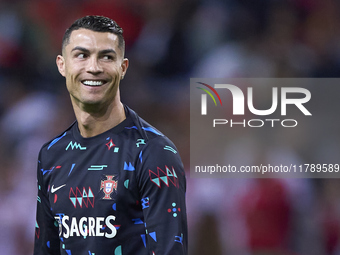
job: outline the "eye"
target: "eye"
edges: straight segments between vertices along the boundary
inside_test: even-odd
[[[75,56],[79,59],[84,59],[88,56],[84,53],[80,53]]]
[[[113,56],[109,55],[105,55],[101,58],[104,60],[113,60],[114,59]]]

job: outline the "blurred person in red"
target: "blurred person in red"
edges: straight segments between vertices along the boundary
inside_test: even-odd
[[[255,185],[245,196],[242,202],[242,209],[245,216],[246,225],[248,233],[248,243],[250,251],[254,254],[275,254],[279,255],[284,254],[294,254],[288,252],[287,246],[288,247],[290,224],[290,212],[291,210],[289,202],[287,198],[288,194],[283,184],[278,179],[256,179]]]

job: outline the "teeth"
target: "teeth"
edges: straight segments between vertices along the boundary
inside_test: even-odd
[[[84,81],[83,84],[90,86],[99,86],[103,84],[103,82],[101,81],[92,81],[86,80],[88,81]]]

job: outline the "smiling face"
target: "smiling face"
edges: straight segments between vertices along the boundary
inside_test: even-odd
[[[109,32],[97,32],[87,29],[78,29],[71,32],[69,43],[64,47],[62,57],[60,54],[56,60],[59,71],[66,79],[66,85],[71,97],[72,103],[84,111],[88,108],[101,110],[101,109],[120,102],[119,95],[119,84],[122,77],[126,73],[128,66],[128,60],[124,58],[124,54],[118,46],[118,36]]]

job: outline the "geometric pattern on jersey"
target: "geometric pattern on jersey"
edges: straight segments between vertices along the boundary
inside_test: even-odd
[[[81,209],[84,205],[87,209],[89,206],[94,207],[94,200],[95,198],[91,189],[91,187],[87,188],[89,189],[87,190],[83,187],[82,191],[77,187],[76,186],[75,191],[71,186],[69,194],[69,198],[75,208],[77,208],[77,204]]]
[[[145,255],[155,254],[160,255],[187,255],[187,224],[185,202],[186,179],[184,169],[178,152],[175,146],[166,136],[139,117],[136,113],[124,105],[126,119],[115,127],[95,137],[85,138],[81,136],[76,122],[58,136],[42,146],[39,154],[37,175],[38,179],[38,187],[37,216],[36,221],[34,255],[58,254],[85,255],[130,255],[134,254]]]

